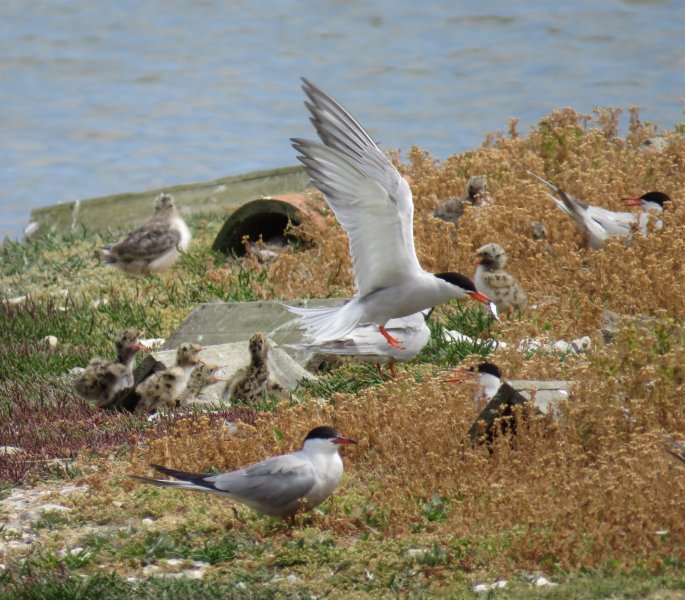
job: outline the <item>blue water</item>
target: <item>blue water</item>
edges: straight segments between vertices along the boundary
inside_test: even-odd
[[[342,0],[303,2],[288,0],[238,1],[122,0],[107,3],[79,0],[2,0],[0,6],[0,236],[20,236],[33,206],[214,178],[251,170],[296,164],[289,137],[314,135],[302,103],[299,77],[304,74],[340,100],[387,149],[418,144],[440,158],[478,145],[489,131],[506,128],[509,116],[519,117],[522,131],[554,108],[567,105],[588,113],[595,105],[643,106],[643,117],[668,130],[684,119],[680,98],[685,96],[685,2],[672,0],[578,0],[564,4],[545,0],[480,2],[379,0],[371,3]]]

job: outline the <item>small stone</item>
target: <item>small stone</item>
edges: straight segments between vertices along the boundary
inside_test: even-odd
[[[473,591],[479,593],[488,592],[494,589],[503,588],[507,587],[507,580],[498,580],[493,583],[485,583],[477,584],[473,587]]]
[[[78,376],[84,373],[86,369],[83,367],[77,366],[75,367],[74,367],[68,371],[68,374],[72,376]]]
[[[141,520],[141,525],[144,526],[150,526],[154,524],[154,520],[150,518],[145,518]]]
[[[295,583],[299,581],[299,579],[296,575],[292,574],[291,574],[286,577],[286,581],[291,584]]]
[[[23,302],[26,300],[26,296],[19,296],[5,300],[9,304],[18,304]]]
[[[411,557],[417,557],[422,556],[426,554],[426,549],[418,548],[411,548],[407,550],[407,554]]]
[[[138,343],[146,348],[151,349],[155,349],[159,347],[163,346],[166,340],[163,338],[151,338],[147,339],[138,339]]]
[[[57,347],[59,343],[58,339],[56,336],[52,335],[47,335],[49,336],[46,336],[41,340],[43,344],[45,344],[49,349],[53,349]]]
[[[244,582],[240,581],[235,584],[235,587],[240,590],[247,590],[248,587]]]
[[[557,586],[558,584],[550,581],[543,576],[535,577],[530,582],[537,587],[550,587]]]
[[[172,558],[170,559],[165,559],[164,562],[169,565],[173,567],[182,565],[184,563],[184,559],[176,558]]]
[[[14,455],[24,453],[25,451],[22,447],[6,446],[0,446],[0,455]]]

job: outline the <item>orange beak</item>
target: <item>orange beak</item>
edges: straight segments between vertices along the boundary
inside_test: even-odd
[[[476,292],[469,291],[466,292],[471,299],[479,302],[489,307],[492,301],[485,295],[481,293],[476,291]]]
[[[626,198],[622,199],[626,206],[629,207],[642,207],[643,205],[643,201],[641,198],[635,197],[628,197],[630,198]]]
[[[334,439],[333,438],[333,443],[339,445],[343,445],[358,444],[355,440],[348,438],[340,436]]]
[[[460,368],[458,369],[451,369],[447,370],[455,376],[443,380],[443,382],[455,383],[459,383],[467,381],[472,381],[474,378],[474,372],[468,369],[464,368]]]

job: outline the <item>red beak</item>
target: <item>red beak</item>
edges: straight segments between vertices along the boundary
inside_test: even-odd
[[[475,300],[489,307],[491,300],[485,295],[479,292],[466,291],[467,295],[473,300]]]
[[[355,440],[348,438],[340,436],[332,440],[334,444],[340,445],[344,445],[357,444]]]
[[[472,380],[474,376],[474,372],[464,368],[454,369],[448,371],[456,376],[443,380],[443,382],[458,383]]]
[[[641,198],[635,197],[628,197],[630,198],[626,198],[622,199],[626,206],[629,207],[643,207],[643,201]]]

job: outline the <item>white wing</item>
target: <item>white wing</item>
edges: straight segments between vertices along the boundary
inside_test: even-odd
[[[407,182],[392,164],[387,157],[359,123],[334,99],[303,77],[303,89],[310,101],[304,103],[312,114],[311,121],[324,145],[338,151],[350,160],[370,178],[383,188],[394,203],[402,224],[402,233],[412,268],[420,269],[414,246],[413,231],[413,204],[411,191]]]
[[[292,139],[293,145],[300,154],[298,158],[304,165],[313,183],[323,194],[348,236],[356,283],[359,296],[363,296],[372,291],[400,283],[421,271],[414,251],[406,246],[403,230],[403,224],[397,208],[397,202],[388,190],[364,172],[356,162],[335,149],[308,140]]]

